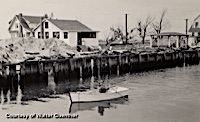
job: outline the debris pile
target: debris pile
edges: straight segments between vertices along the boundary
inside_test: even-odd
[[[17,38],[0,40],[0,61],[7,63],[17,63],[22,62],[28,60],[33,60],[52,59],[67,58],[73,56],[78,55],[77,51],[72,49],[72,48],[63,41],[61,40],[50,38],[52,39],[39,39],[31,37],[27,38]]]

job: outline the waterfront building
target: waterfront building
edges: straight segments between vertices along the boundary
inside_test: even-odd
[[[191,35],[189,39],[189,43],[191,43],[188,45],[195,45],[200,42],[200,15],[198,16],[194,19],[190,29],[189,30],[189,31]]]
[[[61,40],[63,40],[69,45],[72,47],[76,47],[77,45],[94,46],[98,46],[98,31],[95,31],[91,29],[77,20],[64,20],[48,18],[48,16],[47,15],[43,16],[25,16],[20,13],[19,15],[15,15],[13,19],[9,22],[9,33],[11,34],[11,38],[22,37],[35,37],[40,39],[57,38]]]
[[[155,46],[160,46],[173,47],[178,48],[184,45],[188,44],[188,39],[189,35],[177,32],[161,32],[163,33],[155,34],[151,34],[150,47]]]
[[[34,36],[33,29],[39,24],[42,17],[43,16],[32,16],[22,15],[22,13],[18,14],[20,15],[15,15],[11,21],[9,22],[9,26],[8,30],[11,36],[11,38],[22,37],[30,37]]]

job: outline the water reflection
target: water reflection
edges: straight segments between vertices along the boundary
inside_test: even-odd
[[[102,117],[104,113],[104,107],[102,106],[98,106],[98,112]]]
[[[3,88],[2,90],[1,88],[1,104],[0,104],[1,106],[1,108],[4,102],[4,101]]]
[[[69,113],[75,113],[79,111],[94,110],[98,109],[98,113],[102,116],[104,115],[105,109],[117,108],[117,105],[120,104],[128,104],[128,101],[126,99],[122,98],[118,98],[118,99],[111,100],[99,102],[95,102],[79,103],[71,103],[69,110]]]
[[[7,105],[11,104],[10,103],[10,97],[11,93],[9,89],[6,96],[7,98]]]
[[[18,105],[22,104],[21,103],[22,96],[22,92],[19,85],[18,86],[18,90],[16,100]]]

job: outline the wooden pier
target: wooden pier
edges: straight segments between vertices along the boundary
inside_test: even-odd
[[[131,73],[145,71],[182,66],[197,64],[199,63],[200,55],[200,50],[188,50],[184,51],[159,52],[155,53],[132,53],[128,52],[124,53],[109,55],[98,55],[92,56],[71,58],[65,59],[54,60],[36,61],[31,61],[25,62],[18,64],[2,64],[1,62],[0,69],[1,76],[0,79],[0,89],[3,89],[5,95],[9,89],[12,96],[16,96],[18,86],[20,86],[22,92],[25,97],[35,96],[39,97],[55,93],[65,93],[71,90],[75,90],[75,86],[79,85],[80,83],[89,84],[92,76],[94,76],[95,80],[99,80],[107,76],[115,76],[122,75],[127,73]]]

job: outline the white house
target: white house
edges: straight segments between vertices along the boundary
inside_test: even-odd
[[[42,16],[24,16],[20,13],[19,15],[15,15],[13,19],[9,22],[9,26],[8,30],[11,35],[11,38],[22,37],[27,37],[34,36],[33,33],[33,29],[40,23],[41,19]]]
[[[98,31],[94,31],[89,28],[83,24],[76,20],[65,20],[53,19],[49,19],[45,18],[42,22],[42,25],[41,23],[37,25],[37,26],[34,30],[34,34],[36,38],[46,38],[44,39],[53,38],[57,38],[63,40],[69,45],[73,47],[77,46],[78,45],[94,46],[98,46]]]
[[[194,42],[194,44],[200,42],[200,15],[195,18],[191,27],[189,30],[190,34],[191,32],[191,37],[189,39],[190,44],[191,42],[191,46]]]
[[[64,20],[54,19],[50,19],[46,16],[40,17],[28,16],[24,16],[20,14],[14,17],[9,23],[10,24],[9,29],[8,29],[10,33],[12,38],[17,37],[28,37],[32,36],[38,38],[44,39],[53,38],[57,38],[61,40],[63,40],[69,45],[72,47],[76,47],[78,45],[94,46],[98,46],[98,31],[94,31],[85,25],[80,22],[76,20]]]

